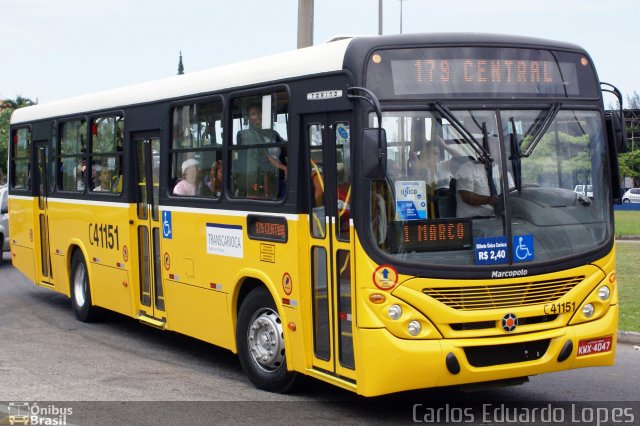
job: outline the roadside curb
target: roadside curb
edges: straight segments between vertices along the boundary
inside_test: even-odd
[[[636,332],[626,331],[619,331],[618,334],[618,342],[620,343],[636,345],[640,345],[640,333]]]

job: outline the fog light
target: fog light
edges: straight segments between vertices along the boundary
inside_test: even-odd
[[[402,314],[402,309],[399,305],[393,304],[395,305],[390,306],[388,310],[388,314],[390,319],[396,320],[400,318]]]
[[[408,333],[412,336],[417,336],[421,331],[421,326],[419,321],[413,320],[408,325]]]
[[[598,294],[599,298],[603,301],[607,300],[609,298],[610,294],[610,290],[607,286],[603,286],[599,288]]]
[[[594,313],[594,307],[591,303],[584,305],[582,309],[582,312],[585,317],[590,318]]]

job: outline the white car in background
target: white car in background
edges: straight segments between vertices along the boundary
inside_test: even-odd
[[[590,198],[593,198],[593,190],[592,185],[576,185],[574,191],[575,192],[583,195]]]
[[[625,192],[622,198],[623,203],[640,203],[640,188],[631,188]]]

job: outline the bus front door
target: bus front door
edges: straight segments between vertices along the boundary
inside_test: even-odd
[[[166,320],[164,298],[161,275],[160,252],[160,224],[158,207],[159,183],[160,148],[160,137],[158,132],[134,134],[132,139],[135,150],[136,203],[135,238],[137,243],[139,312],[138,318],[142,321],[158,327],[164,327]]]
[[[306,146],[308,150],[309,174],[307,181],[310,195],[310,246],[309,251],[311,270],[310,280],[312,300],[310,311],[313,322],[313,367],[349,380],[355,380],[355,364],[352,331],[352,299],[353,293],[350,208],[351,204],[350,139],[350,116],[346,114],[324,114],[305,117]]]
[[[36,160],[35,181],[37,196],[37,219],[36,217],[35,247],[39,246],[39,250],[34,250],[37,254],[36,261],[36,265],[40,264],[40,268],[36,268],[36,273],[37,283],[43,284],[54,285],[51,266],[48,220],[48,207],[49,175],[48,171],[49,167],[49,154],[48,141],[36,141],[34,144],[36,152]]]

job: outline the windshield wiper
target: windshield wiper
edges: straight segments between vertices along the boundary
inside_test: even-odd
[[[509,119],[512,128],[510,141],[511,143],[511,154],[510,159],[512,164],[512,168],[514,176],[514,183],[517,190],[520,195],[522,189],[521,178],[521,154],[519,142],[517,136],[515,121],[513,117]]]
[[[478,155],[480,160],[486,165],[489,165],[494,161],[487,149],[475,139],[475,138],[453,114],[448,108],[435,101],[432,105],[434,109],[447,119],[463,138],[472,148]]]
[[[545,115],[543,120],[536,120],[523,137],[523,141],[528,137],[532,137],[532,140],[527,147],[525,151],[520,154],[520,157],[528,158],[533,152],[535,148],[540,141],[555,118],[561,107],[561,103],[558,102],[553,104]]]
[[[485,166],[487,177],[487,181],[490,193],[490,198],[495,199],[498,194],[493,177],[493,166],[492,162],[486,162]],[[483,136],[483,140],[482,147],[485,152],[489,153],[489,139],[486,122],[483,122],[481,126]]]

